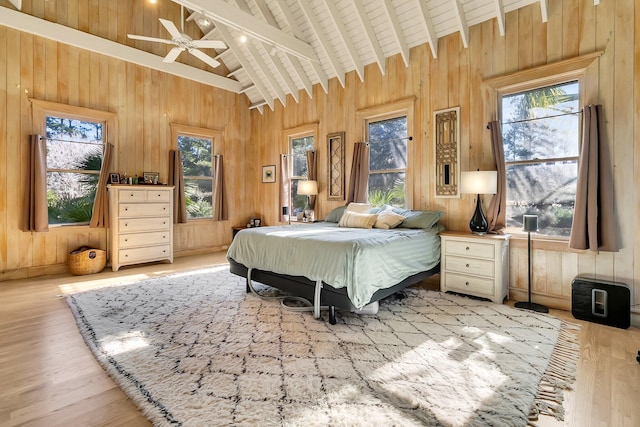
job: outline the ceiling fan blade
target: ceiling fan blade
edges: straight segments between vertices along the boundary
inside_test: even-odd
[[[193,40],[193,45],[199,48],[227,49],[227,45],[222,41],[218,40]]]
[[[190,53],[201,60],[209,65],[214,68],[218,67],[220,64],[218,61],[202,52],[196,49],[189,49],[189,53]]]
[[[128,38],[132,39],[148,41],[154,42],[158,42],[168,44],[176,44],[171,40],[169,40],[151,37],[128,34]]]
[[[173,47],[168,53],[165,57],[164,56],[163,62],[168,63],[174,62],[182,51],[186,50],[185,49],[180,47]]]
[[[181,33],[178,29],[173,22],[170,21],[165,19],[159,18],[159,19],[161,23],[173,38],[181,38],[183,37]]]

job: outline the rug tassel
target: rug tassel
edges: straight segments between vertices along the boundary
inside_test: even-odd
[[[556,345],[550,358],[547,368],[541,378],[537,393],[529,415],[528,425],[536,427],[539,415],[545,415],[552,416],[558,420],[564,420],[564,409],[562,404],[565,390],[571,390],[575,378],[576,366],[579,356],[579,344],[577,334],[581,326],[563,321],[561,327]]]

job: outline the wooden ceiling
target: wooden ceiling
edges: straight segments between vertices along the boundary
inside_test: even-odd
[[[98,3],[111,3],[105,7],[117,10],[112,15],[105,11],[103,19],[121,19],[126,23],[107,23],[108,32],[77,28],[60,18],[73,2],[79,3],[84,0],[47,0],[48,5],[43,7],[57,10],[48,17],[37,14],[38,4],[45,0],[9,0],[0,2],[0,24],[167,72],[246,95],[254,109],[274,108],[276,101],[286,105],[288,94],[298,103],[300,91],[305,91],[312,97],[312,86],[319,83],[326,93],[329,79],[336,78],[343,87],[346,73],[355,71],[360,80],[364,79],[364,66],[375,63],[382,74],[386,74],[385,59],[398,53],[408,67],[411,47],[427,43],[433,58],[438,56],[438,39],[458,32],[463,49],[469,46],[468,30],[470,26],[489,20],[496,20],[500,34],[504,35],[505,13],[533,4],[540,4],[542,21],[546,23],[550,0],[222,0],[111,0],[107,2],[88,2],[87,9]],[[132,33],[165,39],[170,37],[164,28],[156,22],[158,18],[170,19],[179,29],[184,23],[184,32],[194,39],[223,40],[228,49],[205,51],[223,65],[214,69],[193,58],[181,58],[173,64],[162,63],[162,58],[172,47],[165,44],[129,40],[125,34]],[[128,15],[145,14],[144,20],[122,16],[122,9],[130,7]],[[245,42],[240,42],[241,36],[247,37]]]

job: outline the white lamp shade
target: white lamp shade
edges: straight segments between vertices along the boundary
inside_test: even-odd
[[[497,191],[497,171],[469,171],[465,172],[461,172],[461,179],[460,192],[466,194],[495,194]]]
[[[298,184],[298,189],[297,193],[301,195],[316,195],[318,194],[318,190],[317,181],[313,180],[305,180],[303,181],[299,181]]]

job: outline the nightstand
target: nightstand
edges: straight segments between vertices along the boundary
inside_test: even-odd
[[[466,232],[456,232],[448,231],[440,234],[441,238],[441,292],[450,291],[489,299],[496,303],[502,304],[504,300],[508,295],[509,275],[509,235],[476,235]]]

